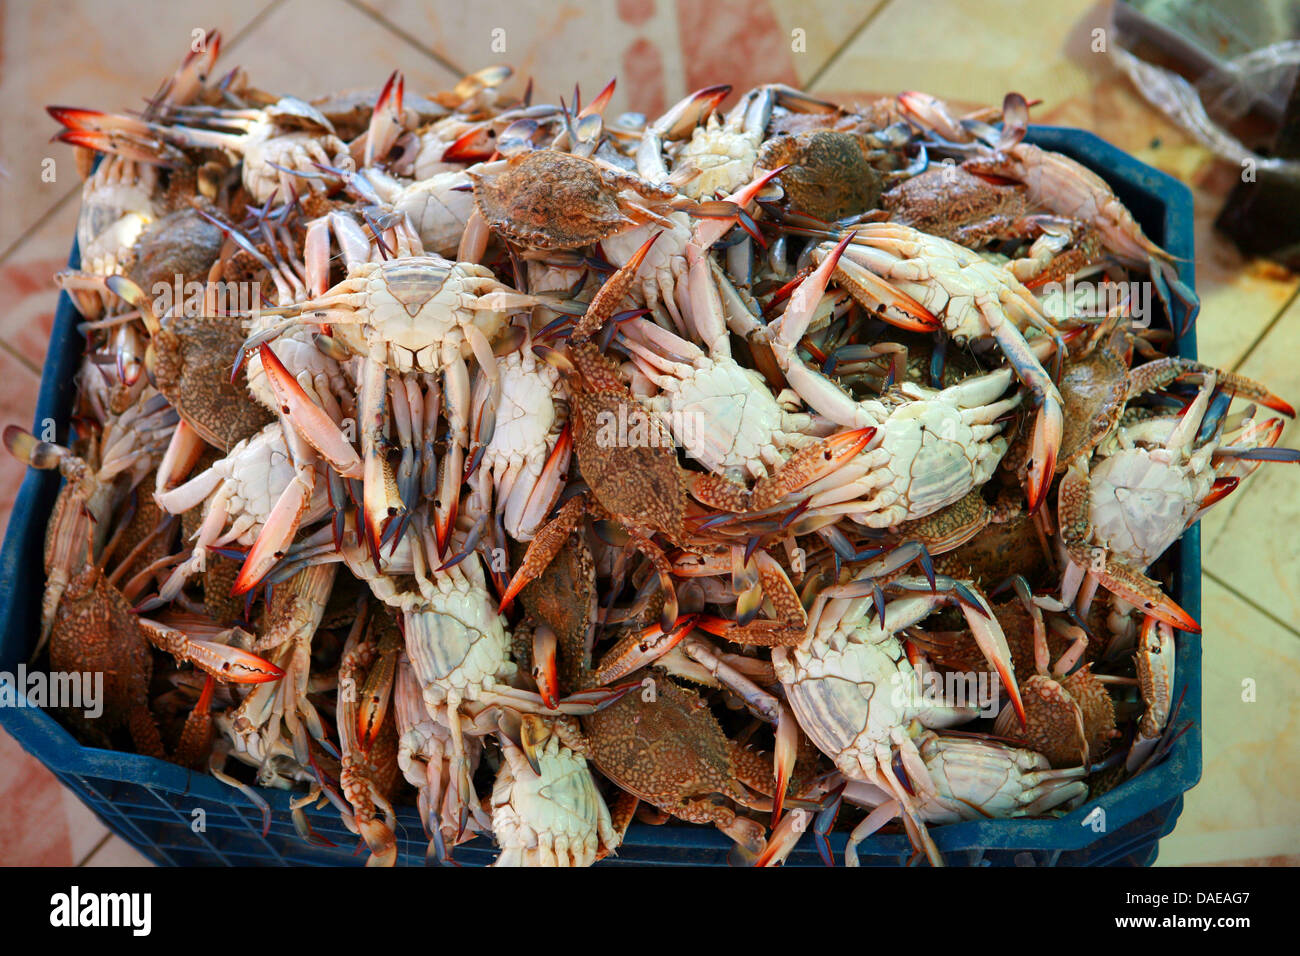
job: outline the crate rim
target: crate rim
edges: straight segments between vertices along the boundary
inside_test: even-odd
[[[977,820],[930,828],[936,843],[945,854],[984,850],[1083,850],[1151,811],[1173,803],[1174,823],[1184,794],[1199,782],[1202,762],[1200,637],[1180,632],[1177,677],[1193,716],[1192,726],[1160,765],[1059,818]],[[83,746],[47,712],[35,707],[1,707],[0,725],[59,777],[88,776],[229,804],[246,799],[211,776],[149,757]],[[1163,244],[1177,259],[1181,279],[1194,287],[1192,196],[1188,188],[1172,176],[1148,166],[1091,132],[1071,127],[1031,125],[1026,140],[1074,157],[1108,181],[1143,193],[1163,206]],[[46,510],[40,507],[41,497],[52,498],[58,476],[28,468],[24,475],[0,552],[0,621],[7,632],[19,600],[19,553],[34,532],[43,543]],[[33,428],[46,419],[65,424],[77,357],[67,349],[50,348],[44,362]],[[712,828],[687,826],[655,827],[634,823],[628,842],[641,846],[710,850],[730,848],[731,840]],[[1176,546],[1181,604],[1200,617],[1200,525],[1191,528]],[[902,834],[876,834],[858,848],[864,858],[888,856],[905,858],[912,850]],[[60,294],[51,344],[77,335],[75,311],[66,292]],[[294,792],[258,788],[274,814],[287,814]],[[1180,354],[1196,355],[1194,328],[1177,340]],[[1099,806],[1105,813],[1105,833],[1096,833],[1085,820]],[[419,825],[412,808],[402,807],[403,823]],[[836,832],[830,842],[841,853],[848,835]],[[80,264],[75,238],[68,265]]]

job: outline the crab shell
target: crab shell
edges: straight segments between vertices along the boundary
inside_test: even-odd
[[[928,733],[919,743],[919,751],[936,787],[936,794],[920,805],[920,812],[927,823],[944,824],[989,817],[1005,818],[1036,814],[1062,804],[1076,804],[1086,797],[1088,790],[1086,783],[1066,779],[1052,773],[1049,762],[1039,753],[993,742],[948,738]]]
[[[878,746],[888,747],[896,731],[923,713],[911,702],[921,700],[921,679],[907,660],[901,643],[892,637],[875,643],[851,628],[837,628],[829,637],[819,637],[798,648],[772,653],[776,674],[786,690],[787,699],[803,731],[817,747],[834,761],[838,769],[852,779],[874,778]]]
[[[785,166],[780,181],[788,201],[799,210],[824,221],[830,222],[861,213],[874,207],[881,196],[882,178],[868,160],[865,137],[833,130],[811,130],[791,135],[778,135],[767,140],[757,154],[757,166],[767,170]]]
[[[448,571],[432,574],[433,593],[426,595],[426,606],[404,611],[407,652],[427,705],[432,708],[454,701],[476,699],[480,692],[510,681],[518,669],[510,659],[510,639],[503,622],[486,590],[481,571],[476,562],[466,561]]]
[[[492,823],[495,838],[502,851],[493,866],[588,866],[595,862],[602,844],[613,848],[619,841],[609,813],[584,758],[561,742],[559,735],[552,733],[533,753],[537,770],[512,752],[502,763],[491,795]]]
[[[1148,568],[1182,533],[1213,485],[1214,472],[1204,451],[1195,454],[1188,460],[1172,449],[1133,447],[1119,451],[1092,465],[1089,501],[1094,538],[1138,568]]]
[[[464,357],[473,354],[462,329],[474,324],[491,342],[506,325],[505,313],[468,306],[480,289],[498,287],[490,270],[477,264],[448,261],[439,256],[411,256],[360,264],[351,271],[347,283],[359,289],[358,296],[368,306],[365,324],[340,323],[333,326],[334,332],[354,354],[368,355],[370,340],[377,339],[387,343],[386,365],[393,371],[441,371],[441,350],[448,344],[458,344]]]
[[[681,167],[692,166],[700,173],[684,185],[681,193],[694,199],[720,194],[730,194],[751,178],[757,158],[761,134],[757,132],[746,132],[719,121],[715,113],[705,125],[697,127],[693,132],[690,140],[682,146],[676,158],[676,166]]]
[[[632,217],[632,205],[619,194],[629,189],[653,203],[665,204],[676,196],[672,188],[653,185],[637,177],[576,155],[548,149],[529,152],[509,159],[504,171],[486,174],[471,169],[467,171],[474,184],[474,200],[487,225],[516,243],[531,248],[555,250],[572,249],[595,243],[639,224],[646,216]]]

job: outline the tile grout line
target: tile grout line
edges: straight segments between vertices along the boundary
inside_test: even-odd
[[[806,82],[801,84],[800,88],[807,91],[811,91],[833,64],[859,37],[890,4],[892,0],[880,0],[877,6],[868,13],[863,20],[831,54]]]
[[[437,52],[432,46],[424,44],[412,34],[395,24],[382,14],[358,0],[344,0],[349,6],[386,29],[402,40],[458,77],[467,76],[467,71],[463,69]]]
[[[100,839],[90,851],[86,853],[76,865],[78,867],[84,867],[96,853],[104,847],[108,841],[112,839],[114,835],[112,831],[108,830]]]
[[[16,252],[38,231],[50,220],[59,213],[65,204],[80,192],[82,184],[78,183],[58,199],[29,226],[6,248],[0,254],[0,265],[2,265]],[[71,241],[71,236],[69,240],[69,248]]]
[[[1247,362],[1250,357],[1263,342],[1268,335],[1278,324],[1286,313],[1300,298],[1300,285],[1298,285],[1279,310],[1266,325],[1239,360],[1235,363],[1229,371],[1236,373]]]
[[[1203,576],[1209,579],[1232,595],[1287,631],[1296,637],[1300,639],[1300,631],[1246,595],[1214,573],[1203,568]]]
[[[57,200],[15,239],[10,245],[0,252],[0,265],[4,264],[31,236],[41,228],[54,216],[59,213],[65,203],[80,192],[80,183]],[[286,0],[272,0],[235,33],[222,48],[227,51],[233,50],[241,41]],[[12,349],[5,349],[13,354]],[[7,343],[0,343],[1,347]]]
[[[259,26],[263,21],[269,17],[274,10],[283,4],[286,0],[272,0],[264,8],[255,15],[231,37],[225,49],[233,49],[246,38],[248,34]]]

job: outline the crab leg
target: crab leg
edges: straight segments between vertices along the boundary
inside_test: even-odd
[[[180,629],[140,616],[138,620],[144,635],[158,648],[173,655],[178,662],[187,662],[220,681],[244,684],[258,684],[277,680],[285,674],[282,669],[258,656],[226,644],[190,638]]]

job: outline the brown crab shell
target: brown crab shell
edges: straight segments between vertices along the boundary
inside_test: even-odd
[[[771,170],[786,164],[779,179],[790,205],[814,217],[828,222],[859,214],[874,207],[880,199],[883,181],[879,173],[868,161],[866,144],[860,136],[836,130],[819,129],[772,137],[759,150],[756,166]]]
[[[1034,675],[1020,684],[1027,725],[1022,728],[1010,708],[1005,708],[995,724],[995,733],[1017,741],[1027,748],[1042,754],[1054,768],[1074,767],[1086,762],[1095,762],[1105,750],[1114,734],[1115,722],[1113,703],[1103,686],[1086,666],[1068,677],[1059,679],[1048,675]]]
[[[1063,367],[1059,389],[1063,401],[1064,423],[1056,473],[1063,473],[1072,461],[1082,455],[1090,454],[1118,425],[1125,406],[1129,382],[1129,370],[1121,359],[1110,349],[1102,348],[1083,359],[1067,361]]]
[[[589,245],[637,225],[639,221],[628,216],[619,198],[620,189],[633,188],[644,196],[666,203],[676,195],[670,188],[656,186],[603,167],[589,159],[556,150],[535,150],[510,159],[505,170],[488,177],[467,169],[472,182],[476,207],[490,227],[515,243],[534,249],[567,250]]]
[[[716,794],[744,798],[733,760],[733,746],[701,697],[662,674],[654,671],[655,700],[645,701],[641,692],[631,692],[612,705],[581,719],[592,760],[601,772],[623,788],[664,811],[680,814],[686,802]]]

